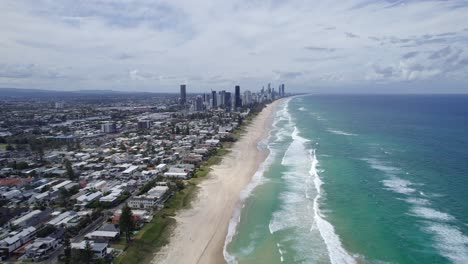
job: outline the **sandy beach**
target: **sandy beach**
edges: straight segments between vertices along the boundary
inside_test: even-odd
[[[197,199],[193,201],[192,208],[178,213],[176,218],[177,224],[169,244],[162,249],[155,257],[152,263],[182,263],[186,264],[195,263],[224,263],[223,250],[230,220],[235,209],[238,205],[241,191],[248,185],[257,170],[268,154],[267,151],[260,151],[257,147],[258,142],[268,137],[272,125],[273,115],[280,99],[270,104],[259,113],[248,127],[246,133],[232,147],[231,152],[225,156],[220,164],[213,167],[207,178],[201,183]]]

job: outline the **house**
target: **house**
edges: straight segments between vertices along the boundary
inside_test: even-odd
[[[118,188],[113,188],[109,194],[100,198],[99,201],[102,203],[114,204],[120,198],[124,191],[122,189]],[[119,185],[118,187],[120,187]]]
[[[63,225],[65,225],[66,226],[69,221],[77,217],[79,218],[79,217],[76,212],[72,211],[67,211],[62,213],[61,213],[50,220],[47,224],[52,225],[57,227]]]
[[[167,186],[155,186],[146,193],[146,194],[138,196],[132,198],[128,201],[128,205],[130,208],[139,209],[153,209],[158,206],[162,206],[163,204],[169,189]]]
[[[97,230],[87,234],[85,237],[91,240],[101,242],[117,241],[120,237],[120,232],[116,231],[105,231]]]
[[[165,164],[160,164],[156,166],[156,170],[159,172],[163,172],[167,171],[167,165]]]
[[[30,244],[25,247],[26,256],[30,259],[37,260],[43,260],[49,258],[51,253],[55,251],[59,246],[58,240],[54,238],[50,237],[46,237],[44,238],[39,238],[35,239],[33,243]]]
[[[77,200],[77,205],[84,206],[88,205],[102,196],[102,192],[98,191],[99,192],[90,192],[82,195],[76,198]]]
[[[93,241],[90,241],[88,240],[91,246],[92,252],[94,253],[94,257],[98,259],[104,258],[107,256],[107,252],[108,244],[106,243],[97,243]],[[86,246],[86,241],[83,241],[79,243],[71,243],[71,248],[75,250],[84,250]]]
[[[133,175],[139,168],[138,166],[131,166],[127,168],[127,169],[122,172],[122,176],[127,177],[129,177]]]
[[[71,182],[73,181],[67,180],[64,181],[56,185],[52,186],[52,188],[50,188],[54,191],[58,191],[60,188],[64,188],[67,189],[66,186],[73,183]]]
[[[1,198],[5,200],[9,200],[13,198],[20,197],[22,193],[20,190],[15,190],[17,189],[6,192],[1,195]]]
[[[7,237],[0,241],[0,259],[2,260],[6,260],[12,252],[19,248],[34,238],[36,234],[36,228],[32,227],[27,227],[19,232],[15,231],[11,232]]]
[[[50,215],[52,211],[50,208],[46,208],[46,209],[42,211],[40,210],[35,210],[28,213],[12,221],[11,224],[14,226],[24,227],[35,226],[39,224],[43,221],[47,219]]]
[[[164,175],[165,177],[172,178],[187,179],[189,178],[189,174],[187,172],[183,172],[184,171],[180,172],[165,172]]]
[[[214,139],[208,139],[210,140],[206,140],[205,143],[211,146],[218,146],[220,144],[220,140]]]

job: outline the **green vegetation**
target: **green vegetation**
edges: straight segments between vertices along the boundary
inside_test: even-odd
[[[134,225],[133,218],[133,214],[131,208],[126,204],[122,207],[122,212],[120,217],[119,226],[120,230],[125,236],[127,243],[129,242],[132,236],[132,232],[134,229],[135,223]]]
[[[67,159],[66,158],[64,164],[66,169],[68,178],[71,180],[75,180],[76,178],[71,162]]]
[[[115,264],[138,263],[149,263],[154,256],[153,254],[169,242],[169,239],[171,231],[170,227],[174,225],[175,221],[173,218],[158,216],[156,216],[151,223],[148,223],[137,235],[125,252],[115,260]]]

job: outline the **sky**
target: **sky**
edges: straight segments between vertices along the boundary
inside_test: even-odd
[[[468,93],[468,0],[414,0],[399,1],[395,0],[269,0],[212,1],[204,0],[85,0],[2,0],[0,6],[0,87],[65,90],[106,89],[128,91],[177,92],[181,83],[186,83],[189,92],[230,89],[237,85],[244,89],[256,90],[270,81],[274,86],[284,82],[288,91],[296,92],[331,93],[335,92],[412,93]]]

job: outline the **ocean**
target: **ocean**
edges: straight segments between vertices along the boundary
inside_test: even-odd
[[[280,105],[275,115],[273,128],[268,139],[260,143],[258,148],[267,148],[271,152],[241,196],[242,205],[231,220],[224,252],[226,260],[230,263],[462,263],[468,263],[468,95],[310,95],[290,98]]]

